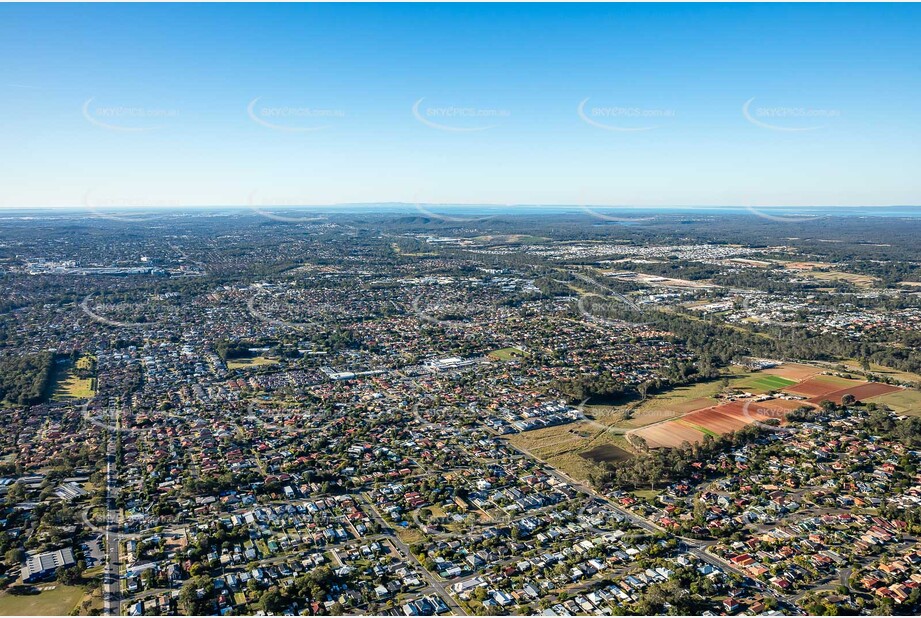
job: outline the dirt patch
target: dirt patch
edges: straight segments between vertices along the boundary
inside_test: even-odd
[[[818,262],[794,261],[792,262],[783,262],[783,267],[788,270],[807,271],[817,268],[829,267],[830,264]]]
[[[598,464],[605,463],[615,463],[629,459],[634,456],[627,451],[611,444],[604,444],[595,447],[578,455],[583,458]]]

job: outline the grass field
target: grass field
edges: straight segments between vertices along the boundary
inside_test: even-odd
[[[870,373],[880,376],[887,377],[896,380],[907,382],[921,382],[921,375],[894,369],[873,363],[870,363]],[[856,372],[863,372],[859,362],[852,360],[839,363]]]
[[[405,252],[399,247],[398,243],[392,243],[391,247],[395,253],[401,255],[409,257],[427,257],[436,256],[439,254],[432,252]]]
[[[75,365],[76,369],[91,372],[95,372],[96,368],[96,358],[91,355],[83,355],[76,360]]]
[[[228,369],[238,369],[258,366],[262,366],[276,364],[278,361],[274,359],[267,358],[263,356],[255,356],[255,357],[228,359],[227,364]]]
[[[396,526],[395,528],[397,536],[399,537],[401,541],[409,545],[422,542],[425,538],[421,531],[413,527],[404,528],[401,526]]]
[[[507,361],[525,357],[524,354],[519,348],[509,347],[493,351],[489,353],[489,356],[503,361]]]
[[[633,495],[638,498],[647,500],[648,501],[654,501],[660,492],[655,490],[636,490],[629,492]]]
[[[863,275],[838,271],[802,271],[797,274],[807,278],[823,281],[843,281],[859,287],[872,287],[877,280],[873,277],[867,275]]]
[[[875,397],[869,398],[865,401],[883,404],[888,406],[897,413],[912,416],[921,416],[921,391],[910,389],[889,393]]]
[[[93,397],[95,393],[96,378],[81,378],[76,374],[74,365],[69,361],[65,363],[56,364],[52,375],[51,396],[52,401],[66,401],[78,399],[87,399]],[[85,359],[81,358],[77,360],[77,366],[86,368],[86,362],[80,363]]]
[[[36,595],[24,595],[20,596],[4,593],[0,597],[0,616],[46,615],[68,615],[84,597],[84,591],[79,587],[50,584],[56,587],[52,590],[46,590]]]

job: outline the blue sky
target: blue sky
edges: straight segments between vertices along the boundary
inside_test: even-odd
[[[136,5],[4,5],[0,10],[0,206],[100,206],[317,204],[390,201],[447,203],[661,205],[866,205],[921,204],[921,61],[921,6],[844,4],[442,5]]]

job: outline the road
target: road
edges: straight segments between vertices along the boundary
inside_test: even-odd
[[[108,442],[106,452],[106,506],[107,507],[105,533],[106,557],[103,584],[104,614],[108,616],[121,616],[121,606],[119,576],[119,541],[117,532],[119,521],[117,503],[117,446],[118,432],[110,430],[108,436]],[[113,425],[117,430],[119,421],[118,406],[111,408]]]
[[[555,478],[572,486],[581,492],[594,498],[638,527],[653,534],[664,533],[679,539],[685,546],[685,550],[699,559],[719,569],[731,572],[738,576],[749,586],[758,590],[765,595],[774,597],[779,602],[795,607],[795,595],[784,595],[776,592],[763,583],[753,579],[746,573],[725,560],[706,551],[707,543],[703,541],[675,535],[667,531],[653,522],[621,507],[596,491],[593,487],[587,485],[571,477],[524,448],[504,441],[509,449],[543,463]]]
[[[418,569],[428,583],[431,589],[439,594],[454,614],[466,616],[469,615],[457,603],[443,582],[438,581],[435,576],[431,574],[413,554],[407,544],[402,541],[394,531],[393,537],[389,537],[397,547],[407,558],[411,562],[418,567]],[[373,502],[362,494],[362,500],[369,508],[376,518],[383,529],[388,529],[393,530],[378,510]],[[422,590],[423,594],[428,591]]]

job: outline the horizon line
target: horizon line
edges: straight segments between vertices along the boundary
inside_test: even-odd
[[[510,204],[492,203],[414,202],[389,201],[387,202],[350,202],[318,204],[191,204],[109,205],[105,206],[85,205],[0,206],[0,212],[32,212],[55,211],[84,212],[122,210],[142,210],[227,209],[256,211],[267,208],[278,209],[328,209],[351,208],[396,207],[416,208],[421,207],[432,207],[462,209],[467,208],[484,208],[501,209],[530,208],[539,209],[543,208],[572,209],[580,210],[589,209],[639,209],[646,210],[669,209],[807,209],[848,209],[921,208],[921,204],[878,204],[844,205],[837,204],[757,205],[736,204],[730,205],[687,204],[643,205],[620,204],[614,205],[592,204],[544,204],[522,203]]]

